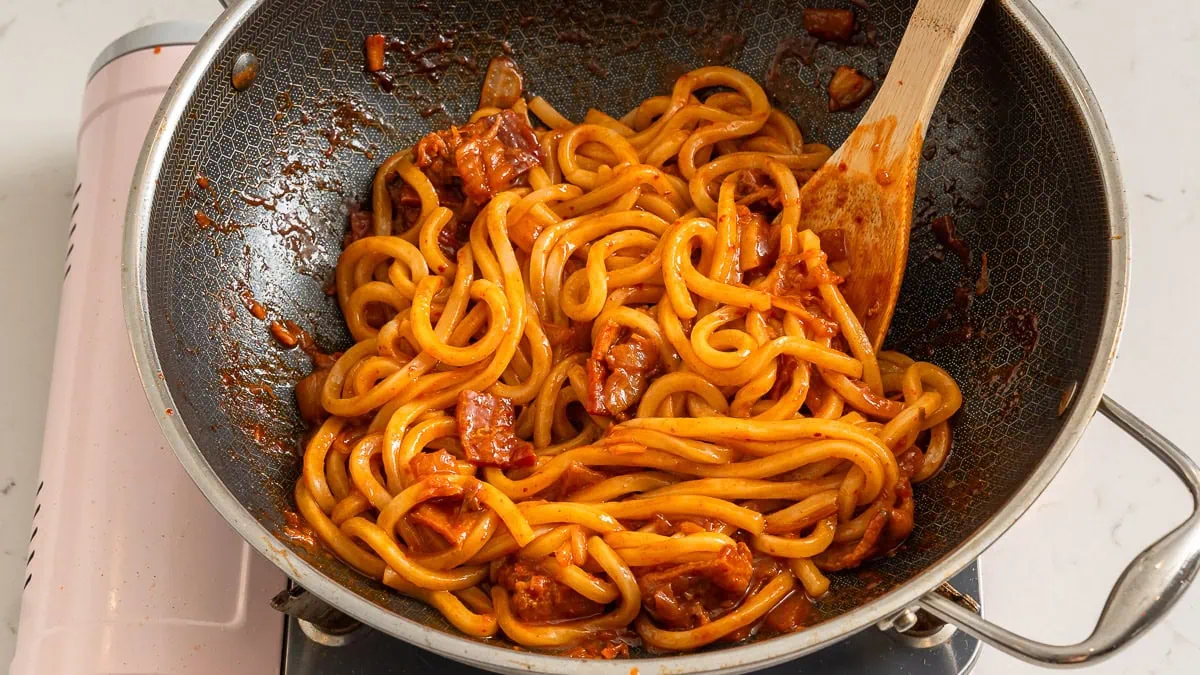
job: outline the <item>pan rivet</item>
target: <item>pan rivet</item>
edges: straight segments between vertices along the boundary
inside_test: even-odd
[[[911,610],[906,609],[894,619],[893,630],[902,633],[906,632],[914,627],[918,620],[916,613]]]
[[[259,66],[259,60],[255,55],[249,52],[243,52],[235,58],[231,80],[235,89],[240,91],[244,90],[250,86],[256,77]]]
[[[893,630],[899,633],[903,633],[911,629],[916,625],[918,618],[915,612],[911,609],[906,608],[898,613],[878,623],[879,629],[885,631]]]

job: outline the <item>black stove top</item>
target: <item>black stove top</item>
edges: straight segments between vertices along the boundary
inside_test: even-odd
[[[759,671],[756,675],[809,675],[839,673],[903,675],[964,675],[974,666],[981,644],[960,630],[940,641],[934,636],[918,639],[870,628],[841,642],[796,660]],[[483,671],[452,661],[364,627],[358,630],[363,632],[341,646],[326,646],[313,641],[302,631],[296,619],[290,618],[287,625],[282,675],[455,675],[482,675]],[[980,583],[977,564],[973,564],[950,581],[961,592],[977,600],[981,600]],[[919,645],[938,642],[930,647]]]

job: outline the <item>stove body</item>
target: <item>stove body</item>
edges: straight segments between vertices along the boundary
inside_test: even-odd
[[[754,675],[965,675],[973,668],[982,646],[979,640],[945,625],[926,632],[914,631],[904,634],[871,628],[815,653],[760,671]],[[363,628],[340,639],[313,638],[311,629],[292,617],[288,622],[282,675],[426,675],[433,673],[448,675],[484,675],[484,671],[460,664],[374,631]],[[977,562],[949,581],[958,591],[976,600],[982,596]]]

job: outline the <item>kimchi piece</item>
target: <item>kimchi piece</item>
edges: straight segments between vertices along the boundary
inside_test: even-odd
[[[659,369],[659,356],[657,346],[651,339],[635,333],[622,340],[616,340],[621,328],[615,324],[608,324],[602,330],[586,363],[587,385],[585,408],[591,414],[612,416],[618,419],[627,419],[649,384],[650,379]]]
[[[524,117],[510,110],[505,110],[465,125],[431,133],[420,140],[415,147],[415,163],[435,185],[460,182],[463,193],[477,204],[484,204],[497,193],[511,187],[532,168],[540,163],[540,150],[536,136]]]
[[[839,111],[853,109],[869,96],[874,88],[874,82],[853,68],[846,66],[839,66],[832,77],[828,89],[830,111]]]
[[[662,567],[654,571],[643,573],[638,579],[645,611],[660,623],[673,629],[688,630],[708,623],[740,602],[749,587],[753,571],[753,559],[749,548],[742,542],[734,546],[728,546],[709,559]]]
[[[542,573],[534,566],[523,560],[518,560],[501,565],[496,583],[510,591],[513,610],[522,621],[533,623],[546,623],[587,617],[599,614],[604,610],[603,606],[581,595],[571,588]]]
[[[537,462],[532,444],[517,437],[514,431],[515,415],[512,400],[484,392],[466,390],[460,394],[456,414],[461,443],[467,460],[478,466],[491,466],[505,469],[532,466]]]
[[[803,25],[806,32],[819,39],[847,43],[851,41],[856,25],[853,11],[844,9],[816,8],[806,8],[803,13]]]

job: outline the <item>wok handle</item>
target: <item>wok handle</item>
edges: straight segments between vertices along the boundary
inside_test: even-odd
[[[937,593],[928,594],[918,601],[922,608],[1006,653],[1036,664],[1059,667],[1091,665],[1112,654],[1138,637],[1168,612],[1195,577],[1200,566],[1200,468],[1176,446],[1112,399],[1104,395],[1097,409],[1147,448],[1176,474],[1192,494],[1193,512],[1187,520],[1139,554],[1125,569],[1114,586],[1092,633],[1087,639],[1075,645],[1049,645],[1020,636],[984,619]]]

